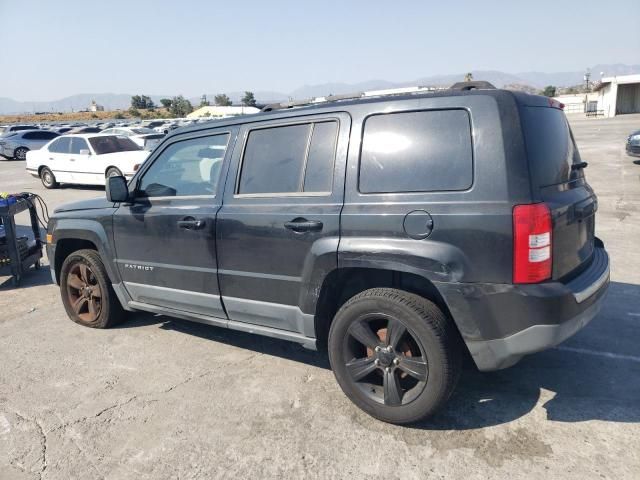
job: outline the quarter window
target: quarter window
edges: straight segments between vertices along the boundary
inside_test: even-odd
[[[243,157],[242,168],[237,194],[287,194],[305,192],[324,193],[331,192],[338,126],[336,121],[330,121],[257,129],[249,132]]]
[[[139,185],[138,194],[147,197],[170,196],[215,195],[230,134],[217,135],[198,138],[173,143],[164,150],[145,173]]]
[[[466,110],[451,110],[428,111],[396,113],[370,116],[364,125],[360,166],[359,190],[364,193],[423,192],[465,190],[471,186],[473,178],[472,146],[470,120]]]

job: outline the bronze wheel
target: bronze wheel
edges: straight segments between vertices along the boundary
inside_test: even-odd
[[[79,324],[94,328],[107,328],[123,320],[125,316],[125,312],[116,296],[105,268],[99,255],[95,250],[82,249],[72,253],[64,260],[60,273],[60,287],[62,300],[66,311],[70,319]]]
[[[95,275],[89,266],[81,262],[77,262],[72,266],[66,279],[67,295],[70,301],[71,307],[76,315],[84,322],[89,323],[95,322],[98,318],[102,309],[102,301],[103,293]]]

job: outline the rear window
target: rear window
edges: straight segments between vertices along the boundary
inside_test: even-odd
[[[473,163],[470,118],[465,110],[452,109],[375,115],[368,118],[364,124],[360,167],[359,190],[363,193],[421,192],[466,190],[472,185],[473,175]]]
[[[141,150],[141,148],[134,142],[127,137],[119,136],[107,136],[92,137],[89,140],[94,150],[97,155],[119,152]]]
[[[564,112],[556,108],[524,106],[521,110],[522,121],[529,164],[533,183],[540,187],[568,182],[584,176],[583,169],[572,170],[572,164],[582,162]]]

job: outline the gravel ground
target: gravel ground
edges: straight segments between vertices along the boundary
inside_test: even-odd
[[[0,479],[65,479],[276,478],[440,478],[484,479],[489,478],[640,479],[640,272],[640,166],[624,154],[625,135],[640,127],[640,114],[612,119],[570,119],[583,157],[589,164],[586,175],[600,197],[597,234],[603,239],[612,258],[612,283],[604,310],[587,328],[558,348],[527,357],[512,369],[483,374],[467,369],[449,405],[433,420],[411,427],[397,427],[376,421],[354,407],[338,389],[325,356],[289,343],[148,314],[136,314],[121,327],[104,331],[83,328],[68,320],[46,269],[30,273],[18,290],[0,276]],[[70,188],[46,192],[37,180],[25,174],[23,162],[0,162],[0,191],[37,191],[52,207],[62,202],[102,195],[102,189]],[[27,218],[21,215],[19,223],[27,226]]]

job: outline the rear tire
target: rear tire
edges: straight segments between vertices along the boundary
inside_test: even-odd
[[[26,155],[29,150],[27,148],[23,147],[18,147],[14,152],[14,159],[22,161],[26,160]]]
[[[52,171],[48,167],[44,167],[40,173],[40,178],[44,187],[47,189],[53,189],[58,187],[58,183]]]
[[[377,288],[364,291],[348,300],[339,310],[332,323],[328,341],[329,359],[336,378],[340,386],[349,399],[368,414],[382,421],[398,424],[413,423],[431,415],[448,400],[460,376],[463,356],[458,333],[453,324],[434,303],[420,296],[400,290],[388,288]]]
[[[72,253],[65,260],[62,266],[60,276],[60,287],[63,304],[70,319],[77,323],[87,327],[104,329],[115,325],[126,319],[126,313],[119,301],[112,286],[101,258],[95,250],[83,249]]]
[[[116,176],[123,176],[122,172],[117,168],[116,167],[112,167],[108,169],[107,170],[105,176],[107,178],[113,177]]]

